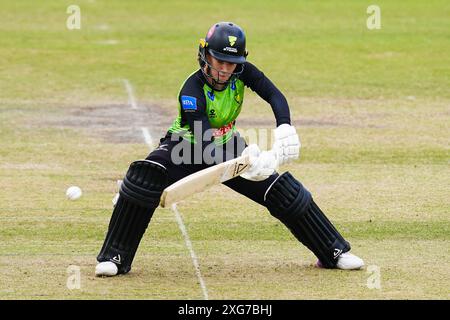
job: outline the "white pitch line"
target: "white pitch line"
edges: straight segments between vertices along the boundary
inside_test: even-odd
[[[193,263],[196,273],[198,279],[202,290],[203,294],[205,300],[208,300],[208,294],[206,286],[200,271],[198,260],[195,253],[191,242],[184,224],[181,216],[179,212],[178,211],[176,204],[172,204],[172,210],[175,214],[175,217],[177,221],[179,227],[185,240],[186,246],[188,247]]]
[[[144,137],[144,139],[146,143],[149,147],[151,150],[153,147],[153,141],[150,134],[148,129],[145,127],[141,127],[141,130]]]
[[[131,106],[132,109],[138,109],[138,108],[134,94],[133,88],[130,83],[127,79],[123,79],[123,82],[125,86],[128,96],[129,102]]]
[[[208,292],[205,283],[201,274],[199,265],[197,257],[195,253],[191,242],[181,216],[177,209],[176,204],[172,204],[172,210],[175,214],[176,219],[180,230],[184,238],[187,247],[190,253],[195,270],[195,272],[201,287],[204,299],[208,301]],[[137,107],[136,100],[134,96],[132,87],[130,83],[127,79],[123,79],[129,98],[130,103],[133,109],[138,109]],[[153,148],[152,139],[148,129],[145,127],[140,127],[145,141],[149,148]]]

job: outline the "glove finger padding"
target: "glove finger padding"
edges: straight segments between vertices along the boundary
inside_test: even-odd
[[[266,179],[273,174],[274,174],[278,166],[277,156],[274,152],[270,151],[262,151],[256,160],[251,166],[245,173],[241,175],[244,179],[255,181],[261,181]]]
[[[282,124],[274,130],[275,141],[272,148],[277,155],[279,164],[283,164],[295,159],[299,158],[299,152],[301,145],[299,138],[294,127],[287,124]]]

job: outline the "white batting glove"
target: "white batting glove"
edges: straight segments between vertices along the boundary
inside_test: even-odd
[[[243,174],[240,176],[248,180],[257,181],[261,181],[266,179],[270,176],[277,170],[278,166],[278,162],[275,153],[271,151],[261,151],[256,144],[252,144],[243,150],[242,156],[248,154],[250,157],[250,168]]]
[[[277,155],[279,165],[285,164],[298,158],[301,145],[299,138],[294,127],[288,124],[282,124],[275,129],[274,132],[275,141],[273,145],[272,149]]]

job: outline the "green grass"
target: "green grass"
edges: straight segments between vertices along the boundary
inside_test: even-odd
[[[450,47],[449,1],[378,1],[382,15],[382,30],[371,31],[366,29],[366,2],[342,1],[338,7],[331,1],[230,1],[226,2],[146,1],[77,1],[82,11],[82,30],[66,30],[66,8],[72,1],[0,1],[0,177],[0,299],[203,299],[190,256],[171,210],[158,209],[141,244],[131,274],[110,279],[94,278],[95,258],[101,246],[111,213],[111,200],[116,190],[116,180],[122,178],[131,161],[145,157],[149,150],[133,121],[122,79],[130,80],[140,105],[160,114],[169,124],[176,108],[175,97],[182,82],[196,67],[197,40],[218,20],[233,20],[246,30],[250,60],[262,69],[286,95],[302,144],[300,160],[281,169],[291,171],[312,193],[316,201],[352,245],[352,250],[365,259],[366,265],[380,267],[381,290],[367,287],[369,271],[350,272],[314,269],[315,257],[263,208],[220,185],[178,205],[193,245],[211,299],[449,299],[449,165]],[[256,118],[259,127],[272,129],[274,122],[271,108],[248,89],[239,125],[248,130]],[[69,265],[81,267],[81,289],[69,290],[66,285]],[[64,192],[71,184],[81,186],[84,195],[78,201],[67,201]],[[113,118],[130,137],[122,141],[103,121]],[[90,126],[79,120],[102,108],[109,113]],[[154,113],[149,113],[147,127],[156,128]],[[124,105],[120,114],[106,106]],[[104,44],[108,40],[116,40],[117,44]]]
[[[450,6],[446,0],[424,2],[418,1],[378,1],[382,11],[382,30],[371,31],[366,28],[367,4],[359,1],[343,1],[337,9],[331,1],[323,1],[319,4],[307,1],[260,2],[256,5],[251,1],[230,1],[226,3],[205,1],[189,2],[129,1],[125,14],[120,1],[97,2],[79,1],[82,17],[81,31],[67,31],[65,23],[68,15],[64,12],[71,1],[50,1],[38,7],[31,1],[1,2],[2,12],[0,51],[3,58],[0,70],[2,91],[0,98],[17,97],[23,99],[52,98],[59,103],[61,94],[54,97],[55,92],[64,92],[67,100],[77,96],[86,101],[93,97],[104,98],[119,98],[108,82],[118,78],[129,78],[137,87],[140,98],[165,98],[175,96],[183,78],[196,67],[195,57],[198,40],[215,20],[234,20],[244,27],[248,38],[249,58],[259,66],[291,96],[322,96],[370,98],[415,96],[428,98],[439,96],[449,98],[450,59],[446,52],[450,51],[449,30]],[[118,45],[103,45],[98,42],[117,39]],[[194,19],[200,15],[206,15],[202,20]],[[109,29],[101,29],[106,24]]]

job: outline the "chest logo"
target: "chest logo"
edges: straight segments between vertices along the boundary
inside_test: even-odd
[[[207,95],[211,101],[214,101],[215,96],[213,92],[209,91],[208,90]]]
[[[219,128],[214,130],[213,135],[216,138],[220,137],[224,135],[230,131],[233,127],[233,122],[230,122],[230,123]]]
[[[242,104],[242,99],[240,95],[238,94],[237,93],[234,97],[235,101],[240,105]]]
[[[217,115],[216,114],[215,110],[213,109],[212,108],[209,112],[209,118],[216,118]]]

